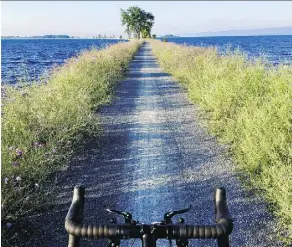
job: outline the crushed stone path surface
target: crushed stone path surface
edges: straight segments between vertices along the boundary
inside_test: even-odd
[[[72,198],[73,187],[77,184],[81,184],[86,187],[84,215],[85,221],[103,224],[108,224],[110,219],[115,216],[105,211],[103,206],[132,212],[134,219],[145,224],[162,220],[165,212],[185,208],[190,204],[194,207],[183,216],[187,224],[214,224],[213,189],[217,186],[226,187],[228,204],[235,221],[234,230],[230,238],[231,246],[247,246],[251,247],[262,246],[282,246],[275,238],[275,220],[267,211],[265,203],[243,187],[234,171],[234,166],[231,159],[226,156],[227,149],[216,141],[200,123],[198,107],[190,102],[181,86],[159,67],[149,44],[145,43],[140,49],[134,58],[130,66],[127,78],[119,83],[116,89],[116,98],[110,105],[103,107],[99,113],[103,131],[101,137],[89,142],[82,153],[73,159],[67,171],[65,171],[59,184],[60,191],[55,201],[54,208],[50,211],[30,217],[31,226],[41,233],[40,237],[32,236],[25,246],[38,246],[57,247],[66,246],[68,237],[64,229],[64,220]],[[190,241],[190,246],[216,246],[216,240],[194,240]],[[105,240],[81,240],[81,246],[105,246]],[[169,246],[168,241],[157,241],[158,246]],[[132,241],[122,241],[122,246],[128,246]],[[133,246],[140,246],[140,241],[136,240]],[[122,223],[122,218],[117,217]]]

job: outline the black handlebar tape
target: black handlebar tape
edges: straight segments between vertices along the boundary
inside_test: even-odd
[[[154,234],[156,238],[163,238],[178,239],[182,238],[193,239],[219,238],[221,236],[230,234],[230,220],[223,220],[226,221],[216,225],[204,226],[182,225],[170,225],[172,226],[162,225],[156,226],[155,234]],[[128,238],[141,238],[141,233],[142,225],[126,225],[122,224],[118,225],[87,225],[75,224],[69,220],[66,220],[65,227],[68,233],[72,235],[77,237],[94,238],[117,238],[121,239]],[[154,225],[145,225],[150,228]]]
[[[75,224],[68,220],[66,220],[65,225],[65,227],[68,233],[77,237],[94,238],[117,238],[121,239],[126,238],[140,238],[141,236],[141,226],[136,225],[85,225]]]
[[[74,187],[73,198],[73,199],[65,220],[70,220],[77,223],[81,223],[83,219],[83,214],[84,200],[85,188],[77,185],[77,186]]]
[[[225,220],[218,223],[215,225],[198,226],[188,225],[185,226],[186,230],[181,227],[180,230],[179,228],[180,234],[178,234],[180,238],[195,239],[202,239],[211,238],[215,239],[220,237],[221,236],[225,235],[226,236],[230,234],[232,230],[232,228],[229,224],[233,223],[228,220],[226,222]]]

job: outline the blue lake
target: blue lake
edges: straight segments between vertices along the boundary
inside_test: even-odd
[[[103,39],[105,40],[93,39],[1,39],[1,72],[2,70],[1,79],[3,84],[7,83],[14,84],[22,79],[29,82],[36,80],[42,76],[46,77],[52,67],[63,63],[67,59],[76,56],[85,50],[93,48],[101,49],[109,45],[121,42],[125,42],[125,40],[111,40]]]
[[[179,44],[207,47],[210,46],[217,46],[220,53],[224,53],[229,47],[233,50],[238,49],[246,53],[250,58],[259,56],[264,55],[268,61],[275,65],[280,64],[278,63],[292,64],[292,35],[283,35],[276,36],[239,36],[207,37],[194,37],[172,38],[167,38],[167,42],[173,42]]]
[[[1,39],[1,46],[1,67],[2,73],[1,75],[2,83],[14,84],[23,79],[28,82],[36,80],[41,77],[47,77],[52,66],[61,65],[67,59],[78,55],[83,51],[93,47],[100,49],[112,44],[120,42],[127,42],[124,40],[110,40],[88,39]],[[231,49],[239,49],[247,53],[249,57],[256,57],[262,54],[274,65],[281,63],[292,64],[292,36],[240,36],[235,37],[198,37],[168,38],[167,40],[173,43],[207,47],[210,46],[217,46],[220,52],[224,53],[227,48],[231,46]]]

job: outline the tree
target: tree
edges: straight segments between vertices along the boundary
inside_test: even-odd
[[[143,24],[142,25],[142,37],[145,38],[151,38],[151,30],[154,23],[154,19],[155,19],[153,15],[150,13],[143,11],[144,16],[144,20],[145,20]]]
[[[142,38],[150,38],[150,34],[148,30],[147,29],[143,29],[141,32],[142,36]]]
[[[153,34],[152,37],[154,39],[156,39],[157,36],[155,35],[157,34]]]
[[[126,10],[121,9],[121,18],[122,26],[126,26],[126,32],[130,38],[132,34],[136,38],[140,39],[141,35],[141,33],[143,38],[147,37],[151,37],[151,31],[152,27],[154,24],[154,17],[151,13],[147,12],[146,12],[138,7],[134,6],[130,7]]]

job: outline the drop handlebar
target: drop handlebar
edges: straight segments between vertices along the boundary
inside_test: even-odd
[[[183,223],[172,223],[136,224],[134,223],[102,225],[82,224],[83,218],[83,212],[85,188],[81,186],[75,186],[74,191],[73,199],[65,220],[65,228],[69,234],[69,242],[68,247],[78,247],[80,238],[107,238],[111,240],[111,246],[119,246],[120,239],[139,238],[142,240],[142,246],[147,247],[152,246],[156,246],[156,239],[176,239],[179,246],[187,246],[188,242],[187,239],[205,239],[210,238],[217,239],[218,247],[229,247],[229,236],[233,228],[233,221],[228,209],[226,198],[226,193],[224,188],[216,188],[214,193],[215,215],[216,224],[210,225],[194,226],[196,225],[187,225]]]

